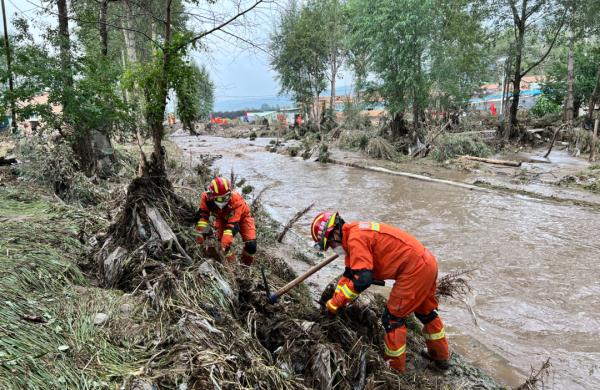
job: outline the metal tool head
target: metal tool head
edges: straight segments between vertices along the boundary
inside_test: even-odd
[[[261,267],[261,272],[263,280],[263,285],[265,289],[266,294],[268,302],[274,304],[277,300],[277,296],[275,294],[271,294],[266,276],[264,267]]]

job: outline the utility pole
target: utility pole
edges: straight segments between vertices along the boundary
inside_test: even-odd
[[[7,66],[9,81],[9,85],[10,97],[12,125],[13,133],[15,134],[17,133],[16,108],[14,96],[13,91],[13,78],[11,66],[11,60],[9,42],[7,26],[5,6],[4,0],[0,0],[2,9],[4,31],[4,35],[6,56]]]

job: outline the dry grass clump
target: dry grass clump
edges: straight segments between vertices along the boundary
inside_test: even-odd
[[[81,171],[71,148],[64,142],[53,143],[39,137],[23,139],[16,149],[19,158],[24,163],[15,165],[13,169],[14,174],[22,179],[46,186],[64,201],[85,206],[94,205],[106,199],[106,194],[94,179],[86,177]]]
[[[438,298],[452,298],[461,299],[473,290],[465,277],[475,271],[474,268],[470,270],[464,270],[452,272],[443,276],[438,279],[436,294]]]
[[[431,154],[434,159],[438,161],[445,161],[452,158],[463,155],[467,155],[479,157],[488,157],[491,153],[491,149],[479,136],[471,134],[445,134],[439,137]]]
[[[368,156],[374,158],[392,160],[396,157],[396,152],[393,145],[388,141],[382,137],[378,136],[370,139],[366,148],[365,151]]]

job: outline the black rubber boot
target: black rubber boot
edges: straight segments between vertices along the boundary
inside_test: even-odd
[[[436,369],[440,370],[441,371],[445,371],[449,369],[450,365],[449,360],[436,360],[432,358],[429,354],[427,349],[423,349],[422,351],[421,349],[421,355],[425,358],[431,361],[435,364]]]

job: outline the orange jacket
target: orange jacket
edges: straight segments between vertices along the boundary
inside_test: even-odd
[[[415,238],[402,230],[389,225],[372,222],[353,222],[344,224],[342,236],[342,245],[347,254],[345,258],[345,266],[353,271],[362,270],[369,270],[373,272],[373,279],[380,280],[396,280],[402,278],[402,286],[409,290],[419,283],[418,271],[427,264],[423,256],[428,250]],[[340,280],[333,297],[327,304],[328,309],[334,312],[356,298],[359,293],[355,288],[353,280],[344,275]]]
[[[237,228],[242,219],[251,216],[250,208],[241,195],[235,191],[232,191],[229,203],[221,210],[213,201],[209,201],[207,192],[202,193],[199,209],[200,217],[196,227],[198,231],[203,232],[207,229],[209,218],[212,213],[215,217],[215,225],[217,229],[223,228],[223,235],[221,239],[222,243],[226,247],[230,245],[234,233],[237,233]]]

